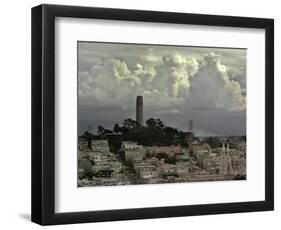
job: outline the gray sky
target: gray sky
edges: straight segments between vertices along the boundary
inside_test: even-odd
[[[146,120],[152,117],[161,119],[165,125],[176,127],[186,132],[189,118],[194,121],[194,130],[197,135],[245,135],[246,131],[246,49],[233,49],[197,47],[124,44],[85,42],[78,42],[78,69],[79,91],[79,106],[78,110],[79,120],[79,134],[90,128],[95,132],[97,124],[111,129],[115,123],[120,123],[127,118],[135,118],[135,104],[137,95],[142,95],[144,99],[144,119]]]

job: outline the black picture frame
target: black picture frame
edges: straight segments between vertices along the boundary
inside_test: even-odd
[[[101,8],[54,5],[40,5],[32,8],[32,210],[32,221],[42,225],[64,224],[107,221],[125,220],[149,218],[157,218],[214,214],[245,212],[274,210],[274,204],[274,19],[269,19],[225,16],[147,11]],[[55,45],[55,17],[63,17],[97,19],[119,20],[145,22],[202,25],[265,29],[265,75],[266,107],[265,148],[265,201],[227,203],[164,207],[96,211],[61,213],[55,213]]]

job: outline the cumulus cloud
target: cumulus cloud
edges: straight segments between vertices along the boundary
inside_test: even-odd
[[[145,105],[160,111],[176,111],[180,108],[188,109],[211,110],[219,110],[238,111],[245,110],[246,102],[246,92],[245,87],[241,88],[241,83],[234,76],[233,72],[229,71],[228,67],[222,64],[220,56],[212,52],[207,53],[200,60],[177,52],[159,54],[151,48],[135,58],[132,65],[132,59],[129,65],[127,58],[113,57],[104,59],[102,63],[93,64],[90,70],[79,71],[79,105],[82,107],[105,108],[111,106],[126,109],[134,106],[136,95],[143,95],[145,100]]]
[[[244,110],[246,107],[246,99],[245,94],[242,89],[239,82],[229,78],[227,67],[221,64],[220,60],[220,56],[215,54],[211,52],[205,55],[203,61],[200,65],[197,72],[194,75],[191,81],[191,88],[190,93],[188,99],[189,105],[195,108],[208,109],[223,109],[231,111]]]

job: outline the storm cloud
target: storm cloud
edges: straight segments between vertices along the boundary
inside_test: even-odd
[[[232,49],[197,47],[184,47],[126,44],[78,42],[79,114],[79,131],[83,132],[88,126],[95,127],[99,124],[111,128],[114,123],[119,122],[129,117],[134,118],[136,96],[141,94],[144,98],[144,104],[145,118],[157,117],[163,120],[166,125],[171,125],[186,130],[188,119],[193,119],[198,135],[244,135],[246,128],[246,49]]]

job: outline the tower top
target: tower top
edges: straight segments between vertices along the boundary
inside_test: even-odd
[[[143,96],[137,96],[137,103],[138,105],[142,105],[143,103]]]

